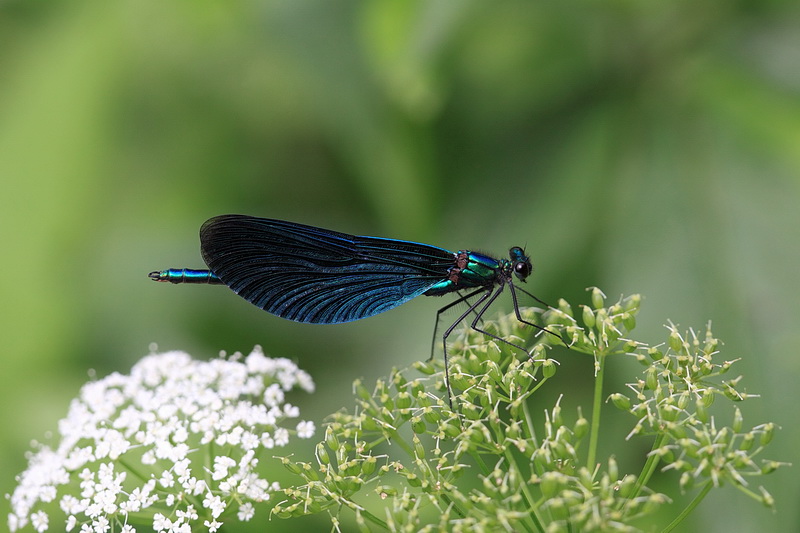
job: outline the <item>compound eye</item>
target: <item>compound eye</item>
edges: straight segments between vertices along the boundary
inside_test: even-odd
[[[528,262],[517,262],[514,266],[514,270],[516,275],[521,279],[523,279],[530,275],[532,268],[531,264]]]

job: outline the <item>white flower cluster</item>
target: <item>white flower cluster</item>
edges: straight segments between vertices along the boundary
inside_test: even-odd
[[[288,444],[291,433],[305,439],[314,435],[314,422],[300,421],[291,430],[278,425],[299,417],[299,408],[284,402],[284,392],[297,387],[313,393],[314,385],[309,375],[288,360],[267,358],[258,346],[248,356],[202,362],[176,351],[146,356],[133,367],[129,376],[116,373],[84,386],[58,427],[62,438],[55,449],[43,445],[30,456],[28,469],[17,477],[18,485],[10,497],[9,529],[13,532],[29,524],[38,532],[47,531],[56,502],[65,515],[66,531],[79,527],[80,533],[135,532],[137,525],[160,532],[180,533],[202,528],[212,532],[222,527],[223,519],[235,513],[239,521],[251,520],[255,511],[253,504],[265,500],[280,487],[260,477],[256,469],[261,451]]]

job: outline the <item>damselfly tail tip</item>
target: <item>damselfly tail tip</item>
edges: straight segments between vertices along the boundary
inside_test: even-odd
[[[154,281],[167,281],[163,271],[153,271],[148,274],[149,279],[150,278]]]

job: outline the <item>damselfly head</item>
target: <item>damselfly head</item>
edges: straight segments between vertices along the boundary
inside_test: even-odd
[[[532,271],[532,265],[529,259],[525,254],[525,251],[519,247],[512,247],[509,251],[509,255],[513,266],[513,270],[518,279],[524,282],[531,273]]]

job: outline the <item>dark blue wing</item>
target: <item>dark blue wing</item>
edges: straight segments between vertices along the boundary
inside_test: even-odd
[[[346,322],[368,317],[393,308],[421,294],[433,285],[447,277],[449,268],[453,266],[454,253],[437,247],[400,240],[355,236],[290,222],[239,215],[221,215],[205,222],[200,231],[202,256],[210,270],[235,292],[254,305],[280,317],[300,322],[329,324]]]

